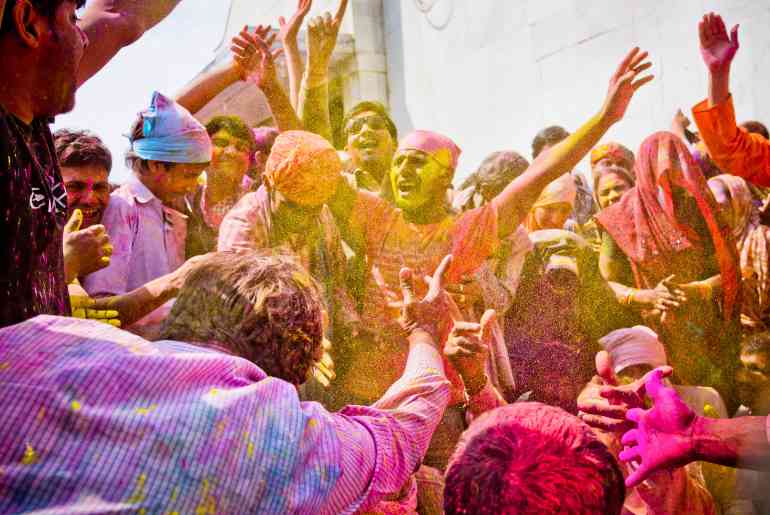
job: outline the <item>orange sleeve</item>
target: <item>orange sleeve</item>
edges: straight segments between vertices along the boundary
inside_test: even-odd
[[[702,139],[706,145],[713,160],[722,171],[745,178],[749,182],[763,186],[770,186],[770,142],[758,134],[751,134],[737,126],[732,99],[731,95],[725,102],[709,108],[707,99],[695,106],[692,111]]]
[[[475,272],[496,250],[500,244],[498,236],[498,222],[497,211],[494,203],[491,202],[483,206],[466,212],[460,215],[455,222],[450,233],[453,260],[447,274],[447,284],[457,283],[464,275]]]

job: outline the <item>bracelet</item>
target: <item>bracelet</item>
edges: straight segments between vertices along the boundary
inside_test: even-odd
[[[626,293],[621,303],[627,306],[631,306],[634,299],[634,296],[637,290],[633,288],[629,288],[629,289]]]

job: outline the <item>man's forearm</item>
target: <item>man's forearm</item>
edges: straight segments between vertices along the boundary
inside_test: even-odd
[[[715,72],[709,72],[709,80],[708,103],[709,107],[713,107],[726,101],[730,94],[729,89],[730,71],[729,66],[726,70]]]
[[[731,419],[715,419],[703,417],[697,417],[693,427],[692,442],[694,453],[694,461],[705,461],[733,467],[748,468],[758,470],[770,470],[770,450],[766,430],[767,419],[763,417],[742,417]]]
[[[285,43],[284,47],[289,85],[289,91],[290,103],[295,110],[299,110],[299,100],[300,90],[303,73],[303,65],[300,51],[296,42],[292,43]]]
[[[79,25],[88,36],[90,44],[85,50],[78,72],[78,86],[82,85],[102,68],[124,47],[129,45],[141,37],[144,33],[162,20],[176,7],[180,0],[90,0]]]
[[[240,80],[239,70],[233,62],[229,62],[197,77],[180,91],[176,98],[176,102],[184,107],[189,111],[194,114],[199,111],[214,98],[232,84]]]
[[[307,76],[302,81],[301,91],[299,101],[300,106],[299,111],[301,115],[303,125],[310,132],[316,133],[331,142],[332,140],[332,133],[329,108],[328,82],[324,80],[312,79]]]
[[[123,327],[129,326],[152,312],[177,295],[179,289],[174,272],[153,280],[140,287],[126,294],[98,299],[97,304],[98,309],[108,309],[117,310]]]
[[[496,205],[498,213],[498,227],[499,237],[505,237],[518,227],[545,187],[550,183],[571,170],[595,145],[612,125],[611,118],[602,111],[592,117],[574,133],[565,140],[542,153],[522,175],[512,181],[493,201]]]
[[[267,100],[277,128],[282,132],[290,130],[303,130],[302,124],[293,108],[289,99],[282,87],[277,81],[264,85],[262,90]]]

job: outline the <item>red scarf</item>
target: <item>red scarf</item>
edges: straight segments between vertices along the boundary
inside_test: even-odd
[[[667,257],[689,249],[706,246],[707,242],[683,220],[678,219],[673,206],[672,186],[677,186],[686,190],[695,200],[701,215],[705,220],[713,243],[722,278],[723,300],[723,313],[726,320],[732,317],[736,308],[740,282],[738,256],[730,228],[717,217],[716,202],[699,167],[682,141],[676,136],[667,132],[658,132],[647,138],[640,147],[635,164],[636,186],[625,194],[620,201],[599,213],[597,219],[629,259],[635,268],[652,260],[665,263]]]

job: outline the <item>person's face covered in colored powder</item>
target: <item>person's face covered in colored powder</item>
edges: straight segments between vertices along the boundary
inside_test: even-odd
[[[67,194],[68,202],[68,217],[71,217],[75,209],[80,209],[83,215],[82,229],[101,223],[102,216],[109,202],[110,191],[108,179],[108,171],[100,165],[88,165],[79,167],[64,166],[60,169]]]
[[[428,154],[419,150],[408,149],[399,152],[395,155],[390,172],[390,177],[396,206],[408,212],[413,212],[440,204],[445,202],[446,191],[451,182],[452,171],[442,165]]]
[[[47,104],[44,109],[45,113],[51,116],[71,111],[75,104],[75,95],[77,87],[77,74],[85,48],[88,44],[88,39],[84,32],[77,26],[76,1],[68,0],[60,3],[50,21],[51,25],[48,37],[44,38],[40,47],[41,57],[40,67],[46,70],[50,87],[49,93],[45,98]]]
[[[626,191],[630,190],[633,186],[629,181],[627,177],[621,173],[617,172],[606,171],[602,173],[601,177],[597,183],[597,198],[601,209],[604,209],[616,203],[623,195]]]
[[[395,149],[395,143],[388,129],[387,123],[383,117],[374,111],[364,111],[349,120],[345,128],[345,132],[347,136],[346,149],[355,167],[364,169],[376,175],[375,179],[382,180],[384,174],[392,160]]]
[[[249,142],[233,135],[225,129],[221,129],[211,136],[212,146],[212,158],[211,165],[207,173],[207,181],[236,186],[241,184],[244,175],[247,171],[251,161],[250,152],[251,148]]]
[[[166,163],[155,161],[147,161],[149,173],[142,175],[142,181],[163,204],[171,206],[183,196],[195,191],[200,176],[208,167],[210,163]]]
[[[752,415],[759,416],[767,416],[770,412],[770,361],[766,352],[762,351],[751,352],[742,351],[740,357],[740,365],[736,373],[737,392],[740,402],[744,405],[752,409]]]
[[[572,206],[567,203],[556,203],[548,205],[534,208],[534,213],[535,221],[540,229],[562,229],[572,211]]]

